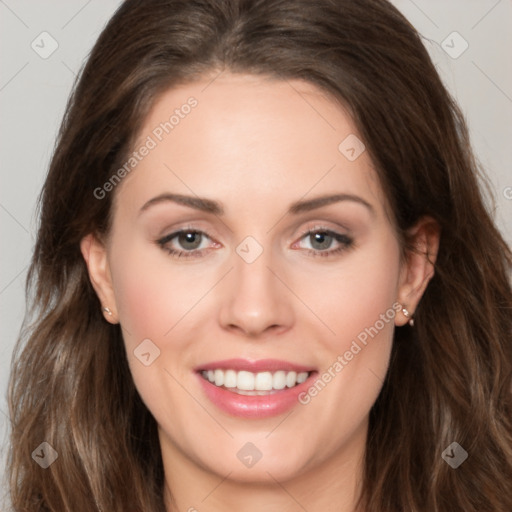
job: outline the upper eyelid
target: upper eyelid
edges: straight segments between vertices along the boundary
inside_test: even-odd
[[[325,225],[320,224],[316,224],[308,227],[301,231],[301,234],[306,234],[310,232],[323,231],[327,232],[331,232],[339,234],[350,234],[351,230],[348,228],[344,226],[340,226],[339,228],[335,228],[329,227]],[[338,231],[345,231],[345,233],[341,233]]]
[[[351,234],[353,230],[350,226],[351,221],[348,225],[339,219],[333,220],[316,220],[318,221],[304,219],[298,220],[295,227],[290,227],[285,230],[285,233],[294,232],[298,231],[296,226],[308,225],[308,227],[301,231],[304,233],[318,229],[330,230],[336,232],[340,230],[344,231],[345,234]],[[190,230],[203,232],[207,234],[212,233],[217,233],[212,237],[216,238],[217,234],[221,236],[218,227],[211,229],[208,227],[204,228],[200,225],[205,225],[210,226],[211,222],[200,218],[198,219],[193,218],[185,221],[173,223],[175,226],[169,225],[158,230],[162,235],[158,236],[159,239],[167,236],[172,233],[177,233],[188,229]],[[229,228],[226,228],[232,236],[233,231]]]

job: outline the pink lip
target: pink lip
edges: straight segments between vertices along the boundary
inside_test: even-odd
[[[285,361],[274,359],[264,359],[256,361],[250,361],[246,359],[234,358],[236,359],[232,359],[212,362],[201,365],[194,370],[198,372],[206,370],[224,369],[222,370],[232,369],[236,371],[248,371],[254,373],[266,371],[274,372],[278,370],[302,372],[310,372],[315,370],[315,368],[296,364]]]
[[[237,359],[232,359],[205,364],[197,368],[196,373],[202,388],[207,398],[216,406],[230,415],[245,418],[260,419],[275,416],[283,413],[298,405],[298,395],[308,389],[312,384],[318,372],[311,368],[282,361],[269,359],[251,362],[247,360]],[[214,369],[232,369],[238,371],[248,371],[253,372],[285,370],[283,371],[312,372],[306,381],[294,387],[276,391],[269,395],[257,396],[240,395],[236,393],[212,384],[201,375],[201,371]]]

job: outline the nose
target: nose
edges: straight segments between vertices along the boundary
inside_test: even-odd
[[[293,325],[294,315],[292,300],[293,296],[282,281],[286,282],[286,277],[277,269],[272,268],[271,254],[269,250],[264,252],[257,260],[251,263],[247,263],[235,253],[233,256],[234,260],[234,270],[229,274],[222,292],[222,301],[219,313],[219,320],[222,327],[226,330],[240,333],[247,337],[252,338],[279,334],[288,330]]]

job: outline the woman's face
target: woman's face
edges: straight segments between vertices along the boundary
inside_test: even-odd
[[[313,86],[299,81],[272,81],[252,76],[225,74],[167,91],[153,106],[140,133],[135,169],[128,163],[115,190],[113,225],[105,251],[109,289],[102,296],[121,325],[132,375],[140,395],[158,423],[166,472],[180,477],[176,467],[188,467],[240,481],[282,481],[345,461],[360,462],[366,438],[369,412],[381,389],[388,365],[395,323],[406,321],[397,306],[403,276],[398,242],[386,211],[386,203],[370,159],[360,142],[353,122],[343,109]]]

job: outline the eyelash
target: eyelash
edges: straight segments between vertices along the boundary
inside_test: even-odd
[[[301,234],[299,240],[311,235],[320,233],[331,237],[341,245],[337,249],[325,250],[306,249],[308,255],[314,257],[318,256],[325,257],[334,256],[354,247],[354,240],[348,236],[320,226],[307,230]],[[157,244],[174,258],[203,257],[204,250],[182,251],[167,247],[165,245],[182,233],[193,234],[206,235],[207,238],[212,239],[208,232],[191,228],[182,228],[157,240]]]

